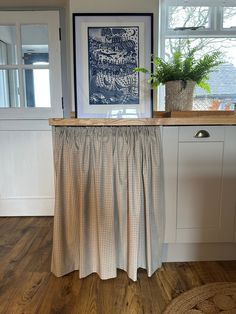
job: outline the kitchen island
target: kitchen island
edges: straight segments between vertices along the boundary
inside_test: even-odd
[[[168,261],[211,260],[221,260],[236,259],[235,230],[236,182],[236,115],[232,112],[224,114],[220,113],[199,112],[195,114],[191,112],[182,117],[179,113],[168,116],[164,113],[156,113],[155,118],[147,119],[51,119],[50,123],[54,129],[61,128],[90,127],[101,129],[109,127],[129,127],[160,128],[161,134],[162,158],[163,162],[162,167],[164,178],[161,184],[164,188],[163,193],[165,202],[165,226],[164,239],[157,239],[157,243],[164,241],[164,253],[161,260]],[[152,176],[156,173],[152,170],[148,177]],[[150,191],[150,195],[154,195],[154,191]],[[161,193],[157,188],[156,193]]]

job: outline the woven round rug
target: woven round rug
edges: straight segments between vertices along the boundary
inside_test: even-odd
[[[230,282],[219,282],[217,283],[213,283],[207,284],[194,288],[179,295],[179,296],[172,300],[163,313],[164,314],[192,314],[211,313],[215,313],[236,314],[236,283]]]

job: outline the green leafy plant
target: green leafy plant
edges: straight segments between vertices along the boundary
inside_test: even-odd
[[[153,64],[154,69],[152,73],[147,68],[135,68],[134,71],[137,72],[149,73],[150,77],[148,81],[152,88],[155,88],[161,84],[164,84],[169,81],[174,81],[179,80],[183,81],[184,86],[188,80],[194,81],[200,87],[210,93],[210,87],[207,82],[209,78],[209,73],[215,70],[220,64],[224,63],[221,59],[221,53],[217,51],[207,54],[200,58],[196,57],[197,48],[192,49],[188,48],[188,53],[184,55],[180,51],[176,51],[171,59],[167,61],[159,57],[154,55],[151,57],[151,61]]]

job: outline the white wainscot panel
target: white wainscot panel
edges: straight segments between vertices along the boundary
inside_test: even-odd
[[[0,216],[20,216],[25,215],[29,216],[36,215],[53,215],[54,199],[54,182],[53,165],[52,140],[51,131],[33,130],[26,131],[22,130],[16,130],[12,131],[0,131],[0,145],[1,149],[0,158]]]

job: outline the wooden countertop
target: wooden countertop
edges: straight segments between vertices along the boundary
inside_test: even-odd
[[[49,124],[52,126],[112,126],[145,125],[149,126],[160,125],[172,126],[189,125],[236,125],[236,113],[233,111],[226,112],[216,111],[186,111],[182,112],[154,112],[154,118],[148,118],[126,119],[114,119],[106,118],[102,119],[86,118],[70,118],[66,119],[58,118],[49,119]]]

